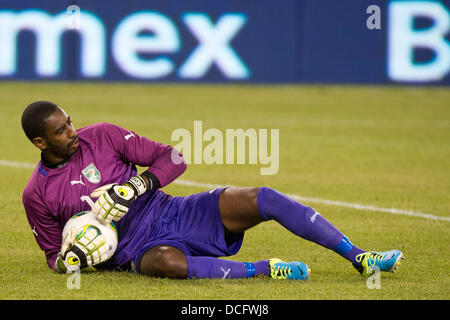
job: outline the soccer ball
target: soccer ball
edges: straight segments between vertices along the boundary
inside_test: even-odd
[[[109,247],[106,253],[108,259],[112,257],[117,247],[118,243],[118,235],[117,230],[113,222],[109,224],[105,225],[98,221],[94,213],[90,211],[83,211],[76,214],[69,219],[65,225],[63,229],[62,238],[64,238],[74,226],[77,231],[76,240],[78,240],[89,230],[93,230],[99,234],[101,234],[106,238],[106,242]]]

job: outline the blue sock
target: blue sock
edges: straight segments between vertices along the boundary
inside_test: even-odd
[[[355,264],[359,264],[361,263],[356,261],[356,256],[360,254],[365,252],[365,251],[353,245],[350,241],[346,236],[343,236],[343,237],[340,243],[333,250],[337,253],[351,262]]]
[[[197,278],[201,279],[205,278],[214,279],[220,278],[225,279],[234,279],[247,278],[262,274],[267,275],[269,274],[269,260],[264,260],[252,263],[226,260],[212,257],[194,256],[187,256],[188,272],[187,279]]]

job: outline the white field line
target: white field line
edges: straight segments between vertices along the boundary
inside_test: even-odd
[[[354,203],[350,203],[339,201],[330,200],[318,198],[314,198],[306,197],[295,194],[285,194],[298,201],[306,203],[316,203],[349,208],[364,211],[381,212],[399,215],[403,215],[441,221],[450,221],[450,217],[438,216],[431,214],[402,209],[378,207],[369,205],[365,205]],[[173,182],[175,184],[186,186],[210,189],[226,187],[235,187],[231,185],[222,185],[178,179]],[[4,160],[0,160],[0,166],[34,169],[35,165],[33,164],[16,162]]]
[[[288,196],[300,202],[307,203],[314,203],[325,204],[335,206],[345,207],[358,210],[367,211],[380,212],[400,215],[404,215],[423,218],[434,220],[450,221],[450,217],[438,216],[430,214],[408,210],[399,209],[393,208],[386,208],[373,206],[369,205],[365,205],[354,203],[350,203],[339,201],[329,200],[325,199],[315,198],[306,197],[295,194],[285,194]],[[206,183],[177,179],[173,183],[179,184],[181,185],[195,187],[212,189],[216,188],[229,187],[235,187],[231,185],[225,186],[221,185]]]
[[[34,169],[36,166],[36,164],[23,163],[10,161],[4,160],[0,160],[0,166],[14,167],[21,168],[25,168]]]

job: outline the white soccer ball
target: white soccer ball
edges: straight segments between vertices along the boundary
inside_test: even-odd
[[[80,239],[90,228],[95,228],[97,232],[105,237],[107,245],[109,246],[108,250],[106,253],[108,259],[112,257],[117,247],[118,243],[118,235],[117,230],[113,222],[109,224],[103,224],[97,220],[96,215],[90,211],[83,211],[76,214],[69,219],[66,223],[63,229],[62,238],[64,239],[69,232],[74,226],[77,231],[76,240]]]

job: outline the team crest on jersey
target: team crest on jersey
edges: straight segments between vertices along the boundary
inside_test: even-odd
[[[87,167],[82,170],[82,173],[87,180],[92,183],[95,184],[99,183],[101,179],[101,175],[99,171],[92,162]]]

